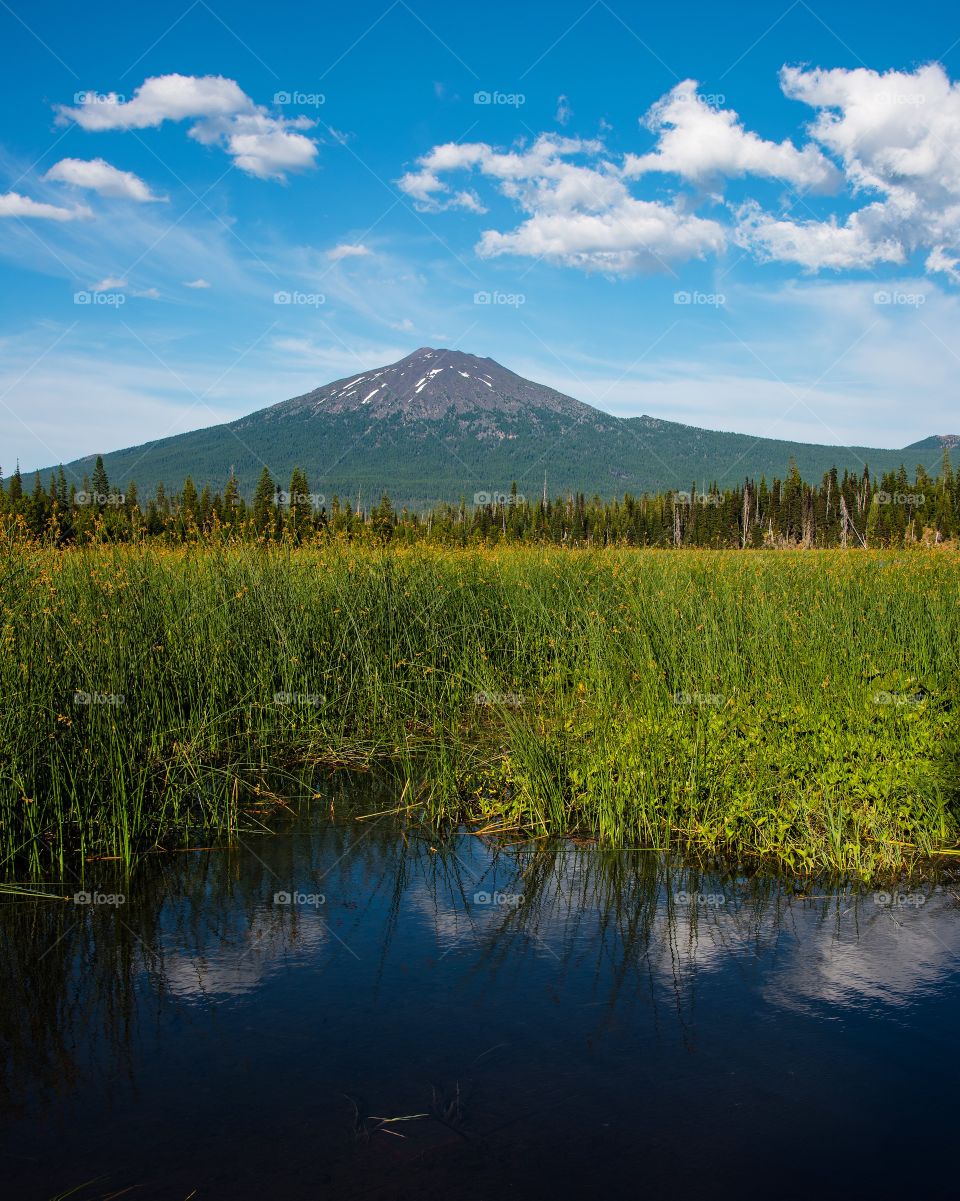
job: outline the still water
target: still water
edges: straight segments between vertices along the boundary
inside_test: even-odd
[[[156,855],[126,879],[97,863],[84,883],[91,904],[6,895],[1,906],[0,1191],[15,1201],[127,1198],[137,1201],[393,1198],[793,1197],[896,1198],[959,1194],[955,1152],[960,975],[960,891],[948,879],[894,892],[805,890],[792,880],[692,870],[650,852],[611,852],[570,843],[501,846],[465,833],[440,840],[398,829],[392,817],[360,822],[330,815],[218,849]],[[45,891],[73,894],[80,886],[69,880]]]

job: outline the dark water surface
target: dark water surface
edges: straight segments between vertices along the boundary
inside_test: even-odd
[[[467,834],[442,842],[400,831],[389,817],[369,822],[317,820],[225,850],[155,856],[126,882],[99,863],[86,887],[125,896],[122,906],[1,897],[0,1188],[5,1199],[47,1201],[74,1188],[77,1201],[121,1197],[137,1201],[359,1198],[799,1197],[892,1198],[960,1195],[956,1149],[960,978],[960,904],[948,882],[881,896],[865,891],[799,896],[793,881],[693,872],[650,852],[613,853],[571,844],[501,848]]]

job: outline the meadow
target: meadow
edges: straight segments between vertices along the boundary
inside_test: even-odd
[[[342,769],[383,771],[394,782],[392,807],[403,820],[523,837],[569,835],[613,846],[656,847],[807,872],[878,878],[956,851],[960,837],[957,763],[960,614],[960,555],[954,551],[676,551],[356,547],[334,540],[315,545],[109,545],[61,550],[12,542],[3,547],[0,766],[0,849],[8,875],[113,855],[127,860],[148,849],[231,839],[310,796],[320,771]]]

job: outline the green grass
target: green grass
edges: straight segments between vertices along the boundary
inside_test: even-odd
[[[827,870],[869,876],[957,846],[960,830],[957,785],[960,559],[956,553],[567,551],[532,548],[461,552],[233,547],[44,549],[9,546],[0,566],[3,637],[0,748],[0,850],[9,871],[43,870],[79,855],[131,855],[155,843],[223,837],[264,816],[279,794],[307,789],[314,767],[388,765],[402,783],[409,817],[439,824],[464,820],[530,834],[575,833],[616,845],[688,848],[743,859],[757,856],[795,871]],[[298,695],[297,703],[276,703],[277,693]]]

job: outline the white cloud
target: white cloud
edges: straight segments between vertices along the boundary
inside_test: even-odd
[[[881,261],[902,262],[913,252],[926,250],[927,271],[952,273],[953,254],[960,246],[960,157],[955,149],[960,142],[960,86],[951,83],[940,64],[930,64],[911,72],[783,67],[780,80],[785,94],[818,110],[810,129],[811,136],[841,161],[851,195],[872,194],[876,198],[839,223],[835,217],[822,221],[787,222],[750,213],[737,239],[766,256],[800,263],[810,270],[864,268]]]
[[[648,110],[641,122],[657,136],[652,151],[617,158],[599,142],[542,134],[526,147],[503,153],[484,143],[449,143],[433,147],[397,183],[421,211],[486,210],[476,191],[452,187],[448,175],[462,171],[493,180],[500,193],[528,215],[515,230],[484,230],[477,247],[480,255],[521,254],[586,269],[623,273],[720,251],[732,240],[762,260],[795,264],[810,272],[863,270],[882,263],[904,264],[917,252],[925,253],[927,271],[960,282],[960,108],[960,84],[953,84],[938,63],[910,72],[784,67],[779,75],[784,94],[817,110],[802,142],[766,140],[747,128],[723,97],[700,94],[695,80],[682,81]],[[725,180],[737,177],[790,184],[805,193],[841,193],[841,201],[823,218],[803,201],[809,214],[768,212],[756,194],[734,207],[721,194]],[[697,188],[642,198],[629,188],[656,172]],[[698,211],[709,205],[714,210],[706,217]]]
[[[76,206],[70,209],[47,203],[35,201],[16,192],[12,191],[0,195],[0,218],[11,217],[45,219],[61,222],[92,218],[93,214],[87,206]]]
[[[106,197],[128,199],[140,202],[158,201],[164,199],[153,194],[146,183],[133,173],[116,168],[101,158],[90,160],[69,158],[58,161],[44,176],[45,180],[65,183],[94,191]]]
[[[560,212],[539,211],[515,230],[508,233],[485,231],[477,248],[482,258],[510,254],[539,257],[556,264],[579,267],[586,270],[618,273],[665,268],[670,262],[699,257],[722,250],[725,238],[721,226],[716,222],[687,215],[676,209],[658,202],[640,201],[625,195],[620,202],[599,213],[578,211]]]
[[[352,257],[364,257],[371,256],[373,252],[366,246],[362,244],[354,244],[344,243],[336,246],[327,251],[327,257],[334,261],[338,261]]]
[[[242,113],[227,117],[214,117],[198,123],[189,132],[191,137],[205,145],[221,144],[240,169],[258,178],[284,180],[287,172],[307,169],[313,166],[317,151],[316,143],[298,130],[312,127],[313,122],[305,117],[289,119],[271,117],[263,109],[250,113]]]
[[[719,223],[685,213],[680,205],[634,198],[627,189],[615,164],[603,156],[602,143],[544,134],[525,150],[502,153],[483,143],[438,145],[418,161],[419,171],[408,173],[398,182],[401,189],[418,201],[418,207],[432,209],[464,207],[464,192],[454,193],[440,177],[445,170],[472,169],[497,181],[501,193],[530,215],[520,226],[509,232],[486,230],[476,248],[483,258],[509,254],[530,256],[591,271],[618,273],[661,268],[671,262],[722,250],[726,238]]]
[[[208,281],[202,278],[200,278],[193,280],[184,282],[183,286],[193,289],[208,289],[212,286]]]
[[[566,95],[559,95],[557,102],[557,108],[555,114],[555,119],[560,125],[565,126],[568,124],[573,112]]]
[[[418,171],[407,173],[397,181],[400,189],[415,200],[415,207],[422,211],[437,212],[454,208],[463,208],[480,214],[486,211],[475,193],[465,191],[453,192],[439,177],[426,167]]]
[[[287,118],[274,116],[247,96],[235,81],[219,76],[196,77],[173,74],[147,79],[128,101],[114,93],[101,95],[87,91],[78,107],[57,106],[57,123],[64,124],[73,121],[89,132],[157,127],[165,121],[194,120],[189,136],[205,145],[221,145],[240,169],[259,178],[285,180],[286,172],[312,167],[317,153],[316,142],[302,132],[315,124],[306,117]]]
[[[809,271],[824,269],[845,270],[868,267],[880,262],[903,263],[906,257],[901,243],[883,228],[889,223],[886,205],[875,204],[852,214],[844,223],[838,223],[834,217],[826,221],[797,221],[778,218],[764,212],[755,202],[742,206],[734,240],[762,260],[794,263]]]
[[[73,121],[88,131],[149,128],[158,126],[167,120],[176,121],[228,115],[255,109],[253,103],[235,81],[219,76],[198,77],[172,74],[146,79],[129,101],[113,92],[105,95],[87,91],[77,107],[57,106],[58,124],[65,124]]]
[[[953,282],[960,282],[960,259],[947,254],[943,247],[934,247],[925,261],[925,270],[930,273],[943,273],[949,276]]]
[[[109,276],[90,286],[91,292],[101,292],[126,289],[128,285],[126,279]]]
[[[699,93],[696,80],[687,80],[680,83],[651,108],[642,123],[659,136],[654,152],[641,156],[627,154],[623,172],[626,178],[638,178],[649,172],[673,173],[698,184],[708,183],[723,177],[753,176],[777,179],[813,190],[835,190],[842,182],[842,175],[817,147],[810,144],[798,150],[790,140],[779,143],[765,140],[744,128],[735,111],[717,106],[716,99]]]
[[[815,139],[842,160],[846,174],[856,188],[891,194],[902,187],[932,202],[960,194],[960,161],[954,148],[960,133],[960,88],[950,82],[940,64],[930,64],[911,73],[892,71],[885,73],[864,69],[812,70],[784,67],[780,74],[783,93],[820,111],[809,130]]]
[[[154,287],[150,287],[145,289],[133,291],[133,295],[136,297],[154,300],[159,300],[161,295],[158,289]]]

